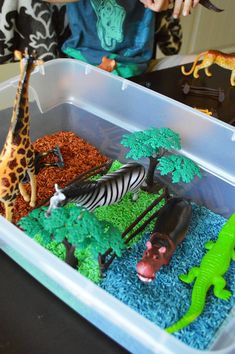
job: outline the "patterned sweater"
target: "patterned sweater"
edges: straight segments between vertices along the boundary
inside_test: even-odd
[[[68,56],[78,58],[95,65],[100,64],[103,54],[118,61],[117,74],[127,77],[138,74],[146,70],[149,60],[155,56],[156,43],[165,55],[177,54],[180,48],[182,35],[179,20],[174,20],[171,15],[171,10],[159,13],[154,13],[147,9],[137,0],[81,0],[77,3],[67,5],[68,16],[66,16],[66,6],[56,5],[51,5],[41,0],[0,0],[0,64],[6,62],[13,61],[13,54],[15,49],[23,50],[27,46],[31,52],[35,48],[39,56],[46,61],[64,55],[60,49],[63,43],[63,50]]]

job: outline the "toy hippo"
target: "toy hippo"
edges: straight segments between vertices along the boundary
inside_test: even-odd
[[[139,279],[145,282],[150,282],[155,278],[155,274],[158,272],[162,265],[167,265],[173,254],[178,244],[181,243],[185,236],[191,219],[192,210],[191,203],[181,198],[171,198],[162,208],[159,213],[157,221],[150,239],[146,244],[147,248],[144,253],[142,260],[137,263],[137,272]]]

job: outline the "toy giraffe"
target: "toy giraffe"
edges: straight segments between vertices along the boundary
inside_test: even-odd
[[[10,127],[8,133],[3,149],[0,156],[0,201],[4,203],[6,220],[12,221],[13,210],[16,197],[19,191],[25,200],[26,201],[30,201],[30,206],[34,207],[36,200],[35,156],[35,153],[30,140],[29,133],[29,117],[28,94],[29,79],[31,73],[37,65],[41,65],[44,61],[36,59],[36,53],[29,55],[26,49],[24,53],[15,50],[15,57],[20,60],[20,77],[13,109]],[[22,181],[27,173],[29,175],[31,188],[31,199],[25,189],[22,183]]]

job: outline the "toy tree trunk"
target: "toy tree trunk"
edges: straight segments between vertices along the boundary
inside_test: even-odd
[[[104,254],[103,256],[100,252],[98,256],[98,261],[100,272],[100,276],[102,277],[104,272],[107,268],[106,264],[105,263],[106,258]]]
[[[149,167],[147,172],[146,183],[148,187],[152,187],[154,184],[154,174],[156,167],[158,163],[158,161],[157,157],[154,157],[150,156],[149,159],[150,163],[149,161]]]
[[[65,239],[64,239],[63,243],[65,247],[66,251],[65,262],[75,269],[79,268],[78,267],[78,261],[74,254],[75,252],[75,247]]]

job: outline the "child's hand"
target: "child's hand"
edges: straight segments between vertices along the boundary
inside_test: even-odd
[[[191,13],[191,9],[197,6],[198,5],[200,0],[175,0],[174,8],[173,12],[173,16],[174,18],[178,18],[182,13],[183,16],[187,16]]]
[[[151,9],[152,11],[159,12],[163,11],[168,9],[169,5],[172,1],[170,0],[140,0],[140,2],[144,4],[145,7]]]
[[[173,18],[177,18],[181,15],[186,16],[190,14],[192,8],[196,7],[198,5],[200,0],[140,0],[144,5],[146,7],[156,12],[160,12],[168,9],[170,4],[174,3]]]

